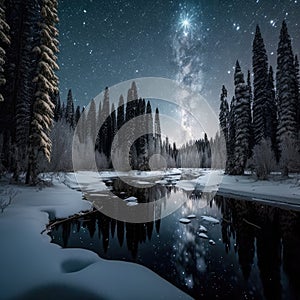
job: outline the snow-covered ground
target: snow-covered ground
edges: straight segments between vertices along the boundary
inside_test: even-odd
[[[190,297],[145,267],[131,263],[103,260],[94,253],[83,249],[63,249],[55,244],[51,244],[49,235],[41,233],[49,221],[49,213],[60,219],[91,208],[91,203],[81,199],[81,193],[73,191],[55,179],[53,187],[48,187],[41,190],[33,187],[14,187],[18,194],[0,216],[0,299],[145,299],[189,299]],[[69,179],[69,183],[74,185],[73,181]],[[1,188],[6,189],[2,182]]]
[[[272,203],[282,207],[287,207],[300,208],[300,174],[293,174],[287,179],[283,179],[278,175],[271,176],[270,180],[266,181],[256,180],[252,175],[240,176],[234,176],[224,175],[224,172],[219,170],[213,171],[206,170],[202,171],[202,175],[195,179],[189,180],[182,180],[177,183],[177,186],[188,191],[192,191],[195,189],[211,192],[215,191],[222,195],[232,197],[262,202],[265,203]]]

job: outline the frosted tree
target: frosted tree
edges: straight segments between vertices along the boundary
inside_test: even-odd
[[[297,116],[296,118],[297,118],[298,134],[299,135],[298,137],[300,140],[300,79],[299,64],[298,57],[299,56],[295,55],[294,66],[295,64],[295,75],[296,95]]]
[[[266,87],[266,94],[265,107],[266,105],[265,114],[265,122],[264,139],[269,140],[270,140],[272,148],[278,160],[278,154],[277,139],[276,135],[277,129],[277,106],[275,96],[275,94],[274,79],[272,66],[270,66],[268,76]]]
[[[235,158],[235,147],[236,127],[236,114],[235,110],[236,106],[236,100],[234,96],[231,101],[230,107],[229,118],[229,134],[228,139],[227,156],[226,169],[226,173],[230,174],[234,174]]]
[[[110,106],[109,91],[108,87],[106,87],[104,95],[103,104],[101,114],[102,126],[99,132],[100,136],[100,146],[101,151],[105,154],[108,159],[110,154],[109,148],[110,150],[109,146],[111,142],[110,131]]]
[[[297,112],[296,108],[298,99],[296,99],[297,92],[296,91],[296,75],[294,63],[294,58],[292,49],[291,40],[285,20],[283,21],[280,33],[280,38],[277,51],[277,62],[276,85],[278,108],[278,127],[277,134],[279,142],[279,148],[281,152],[284,146],[284,141],[291,139],[296,139],[297,135],[297,125],[296,120]],[[283,173],[287,176],[287,168],[284,168]]]
[[[2,92],[2,87],[6,84],[6,80],[4,74],[4,67],[6,58],[6,54],[5,47],[6,46],[10,44],[9,31],[10,27],[9,26],[6,22],[5,13],[4,0],[1,0],[0,3],[0,87]],[[0,101],[4,101],[4,97],[0,91]]]
[[[254,87],[253,110],[253,128],[254,138],[255,144],[259,144],[264,137],[265,123],[265,118],[266,102],[266,88],[268,76],[268,60],[263,38],[262,38],[259,26],[257,26],[255,36],[253,43],[253,59],[252,57],[253,65],[253,72],[254,76],[253,83]]]
[[[235,147],[234,152],[235,160],[234,173],[237,175],[243,175],[249,152],[250,133],[251,119],[250,96],[248,87],[245,83],[243,74],[240,67],[238,60],[236,63],[234,79],[235,83],[235,96],[236,100],[235,109],[236,118],[235,119]]]
[[[33,82],[35,83],[35,90],[34,99],[32,104],[29,141],[29,159],[26,179],[26,183],[31,183],[35,184],[37,180],[38,158],[39,154],[43,154],[48,161],[51,157],[51,142],[49,134],[52,124],[52,120],[54,116],[54,105],[51,97],[58,92],[58,79],[54,72],[58,69],[56,53],[58,53],[58,40],[56,39],[58,35],[58,30],[55,28],[58,22],[57,11],[57,1],[53,0],[41,0],[41,20],[39,24],[40,40],[39,45],[34,48],[33,51],[37,58],[38,65]]]
[[[229,144],[229,108],[227,98],[227,91],[224,85],[223,84],[220,100],[220,109],[219,116],[220,128],[224,137],[227,148],[229,147],[228,142]]]
[[[74,104],[73,97],[71,89],[68,92],[67,98],[67,102],[65,116],[66,122],[72,127],[74,127]]]

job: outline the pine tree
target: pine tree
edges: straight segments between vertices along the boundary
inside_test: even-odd
[[[235,147],[234,151],[235,163],[233,173],[237,175],[243,175],[247,159],[249,155],[250,130],[251,124],[251,117],[250,98],[249,89],[245,83],[243,74],[240,67],[238,60],[236,63],[234,78],[235,84],[235,97],[236,101],[234,110],[236,115],[235,120]]]
[[[110,148],[109,146],[111,142],[110,131],[110,108],[109,91],[108,87],[106,87],[104,95],[103,104],[101,114],[101,119],[103,123],[99,133],[100,133],[100,142],[101,146],[100,147],[101,151],[105,154],[108,159],[110,155]]]
[[[58,92],[58,79],[54,72],[54,71],[58,69],[56,53],[58,53],[58,42],[56,38],[59,35],[55,25],[58,23],[57,10],[57,0],[41,0],[41,21],[39,25],[40,31],[40,44],[33,49],[33,51],[37,57],[38,67],[36,71],[36,75],[33,81],[35,84],[35,97],[32,104],[29,143],[29,161],[26,182],[35,184],[37,180],[38,162],[38,155],[42,152],[46,159],[50,161],[51,151],[51,143],[49,135],[54,115],[54,105],[51,97]]]
[[[222,87],[222,91],[220,99],[221,103],[220,104],[220,111],[219,116],[220,128],[223,134],[227,148],[229,148],[229,108],[227,100],[227,91],[224,85]]]
[[[280,38],[277,51],[277,64],[276,83],[276,87],[278,106],[278,128],[277,133],[279,144],[279,149],[282,150],[284,141],[289,138],[290,139],[295,140],[297,136],[297,125],[296,121],[297,113],[296,106],[297,108],[297,97],[296,75],[293,52],[292,50],[291,39],[288,32],[287,26],[285,21],[283,21],[280,33]],[[285,169],[283,173],[287,174],[287,169]]]
[[[153,155],[154,151],[154,146],[153,123],[152,108],[150,102],[151,101],[147,101],[146,110],[146,119],[147,133],[148,131],[147,138],[147,145],[148,145],[147,149],[147,154],[148,160]]]
[[[10,40],[9,33],[10,28],[6,21],[5,13],[4,0],[1,0],[0,3],[0,89],[2,90],[3,86],[7,83],[6,82],[4,71],[4,67],[6,58],[6,54],[5,47],[10,44]],[[0,102],[4,101],[4,97],[0,91]]]
[[[265,128],[265,120],[264,116],[266,107],[265,108],[266,94],[266,87],[268,76],[268,60],[263,38],[262,38],[259,26],[257,24],[255,36],[253,43],[253,69],[254,79],[253,83],[254,87],[253,112],[253,131],[255,144],[259,144],[263,138],[265,134],[264,132]]]
[[[296,95],[297,116],[296,118],[297,124],[298,133],[298,137],[300,140],[300,79],[299,64],[298,57],[299,56],[295,55],[295,64],[294,62],[295,68],[295,75]]]
[[[75,127],[77,125],[79,120],[81,116],[81,111],[80,106],[77,106],[75,113],[75,125],[74,123]]]
[[[277,124],[277,107],[275,95],[274,79],[272,66],[270,66],[269,70],[267,83],[266,88],[265,117],[265,128],[264,130],[265,134],[264,138],[271,141],[272,148],[278,160],[279,157],[277,143],[277,139],[276,135],[278,122]]]
[[[117,113],[117,130],[119,130],[123,125],[125,120],[124,111],[124,100],[123,95],[120,95],[118,106]]]
[[[74,103],[71,89],[68,91],[67,102],[65,116],[66,121],[73,129],[74,125]]]
[[[250,70],[248,70],[247,79],[247,86],[249,91],[250,99],[250,117],[251,121],[250,132],[249,152],[249,157],[247,158],[251,158],[252,154],[252,151],[255,144],[254,132],[253,117],[253,97],[251,81],[251,75]]]
[[[55,99],[54,103],[55,107],[54,114],[54,121],[56,121],[56,122],[61,119],[62,115],[61,114],[61,109],[62,111],[61,104],[60,95],[58,92],[57,94],[54,99]]]
[[[160,123],[159,110],[157,107],[155,113],[154,130],[154,134],[155,148],[155,152],[156,154],[160,154],[161,150],[162,143],[161,136],[161,128]]]

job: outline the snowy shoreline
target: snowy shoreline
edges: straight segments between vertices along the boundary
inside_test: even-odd
[[[1,242],[0,253],[0,267],[1,288],[0,299],[6,300],[11,299],[152,299],[191,299],[189,296],[150,270],[138,264],[119,261],[109,261],[102,259],[94,252],[82,249],[64,249],[55,244],[50,243],[50,237],[46,234],[40,234],[49,222],[49,214],[53,215],[57,218],[63,218],[91,209],[91,203],[82,199],[81,193],[71,189],[56,180],[53,186],[41,190],[31,187],[10,186],[17,190],[18,194],[0,216],[0,238]],[[8,186],[1,183],[1,189]]]

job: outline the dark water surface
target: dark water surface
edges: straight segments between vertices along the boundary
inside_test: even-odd
[[[186,201],[184,205],[172,214],[160,220],[141,224],[126,223],[112,219],[99,212],[56,226],[50,234],[52,242],[68,248],[83,248],[95,251],[101,258],[134,262],[146,266],[196,299],[300,299],[300,213],[265,205],[259,203],[215,196],[205,207],[197,192],[186,192],[173,185],[158,184],[153,187],[141,189],[128,186],[118,179],[106,182],[115,194],[124,199],[130,196],[136,196],[139,202],[153,201],[157,195],[166,197],[167,201],[184,198]],[[195,213],[196,218],[186,225],[180,223],[179,219]],[[211,216],[219,220],[220,224],[214,224],[201,219],[203,215]],[[199,236],[200,225],[206,226],[208,239]]]

